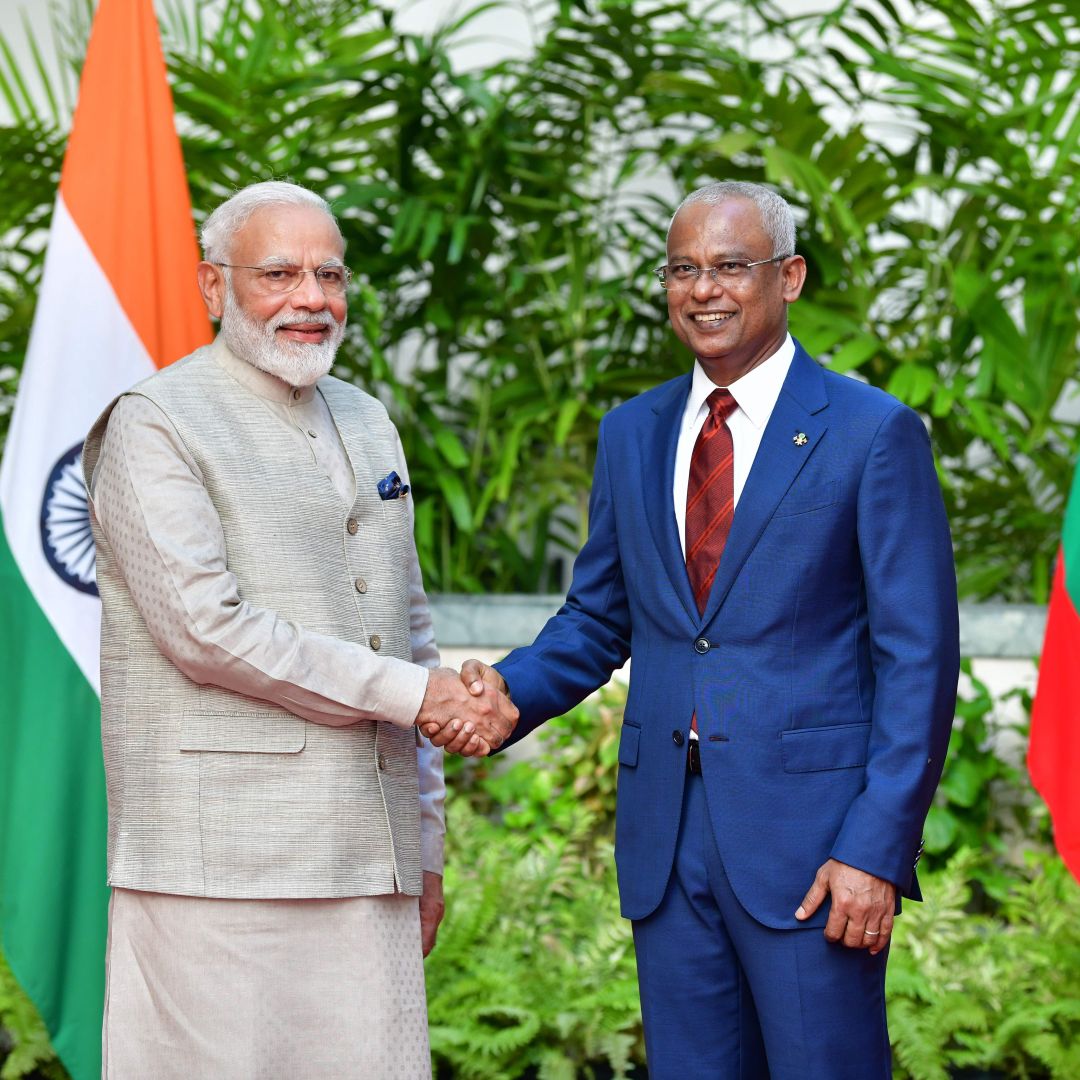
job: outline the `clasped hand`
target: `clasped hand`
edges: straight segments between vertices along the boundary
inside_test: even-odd
[[[461,675],[451,669],[440,668],[430,671],[426,693],[416,720],[416,726],[434,745],[443,747],[446,752],[470,756],[485,756],[502,745],[514,730],[519,714],[505,692],[505,685],[492,668],[486,668],[498,681],[472,676],[474,661],[469,661]]]

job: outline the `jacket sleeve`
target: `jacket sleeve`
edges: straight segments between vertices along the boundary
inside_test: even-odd
[[[505,678],[521,717],[509,746],[547,720],[563,714],[609,680],[613,672],[624,664],[630,653],[630,615],[620,555],[608,460],[605,420],[601,425],[589,510],[589,537],[575,561],[570,590],[562,607],[547,623],[532,645],[517,649],[495,667]]]
[[[921,419],[906,406],[897,406],[884,418],[872,442],[860,482],[857,506],[858,545],[864,581],[875,688],[865,787],[849,809],[830,855],[838,860],[895,883],[902,893],[910,895],[923,825],[942,770],[954,713],[959,666],[957,592],[951,540],[927,434]]]

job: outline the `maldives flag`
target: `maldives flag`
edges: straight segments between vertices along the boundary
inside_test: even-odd
[[[189,198],[152,0],[101,0],[92,30],[55,208],[33,329],[0,471],[0,866],[0,944],[11,968],[45,1019],[62,1060],[75,1078],[99,1078],[107,895],[105,880],[106,810],[100,729],[98,649],[100,608],[95,581],[95,558],[81,470],[82,439],[99,413],[116,394],[210,339],[208,320],[196,287],[197,252]]]
[[[1032,781],[1051,811],[1056,847],[1075,878],[1080,879],[1080,615],[1080,467],[1074,475],[1052,590],[1037,689],[1032,712],[1028,765]]]

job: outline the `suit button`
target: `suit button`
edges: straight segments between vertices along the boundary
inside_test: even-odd
[[[380,771],[385,771],[387,766],[387,760],[384,754],[379,753],[377,757],[377,766]]]
[[[356,535],[358,531],[358,520],[350,517],[347,521],[346,525],[348,533],[351,535]]]
[[[291,395],[293,400],[298,402],[302,396],[302,390],[298,388],[293,388]]]
[[[358,577],[355,581],[355,587],[358,593],[363,594],[367,593],[368,587],[366,582],[362,577]]]
[[[694,643],[694,650],[700,655],[704,655],[710,651],[711,645],[707,639],[703,638],[699,638]]]
[[[677,747],[681,747],[684,743],[684,736],[681,730],[676,729],[672,733],[672,738],[673,742]]]
[[[370,647],[377,652],[381,647],[381,637],[376,634],[372,634],[369,640]]]

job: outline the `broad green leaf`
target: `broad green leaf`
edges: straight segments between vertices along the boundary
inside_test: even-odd
[[[829,368],[839,373],[843,373],[859,367],[863,363],[870,358],[879,354],[881,350],[881,341],[872,335],[864,334],[846,341],[834,354],[829,364]]]
[[[983,779],[976,765],[968,759],[962,758],[947,764],[946,771],[940,788],[952,803],[965,807],[971,807],[980,796]]]
[[[466,533],[470,533],[473,527],[470,500],[460,477],[456,474],[447,470],[442,470],[437,474],[436,481],[453,516],[456,527]]]
[[[559,409],[553,433],[554,442],[556,446],[564,446],[571,430],[581,410],[582,404],[580,398],[569,398],[563,402]]]
[[[924,842],[926,851],[932,853],[945,851],[950,848],[955,841],[957,833],[957,820],[954,814],[943,807],[935,805],[931,807],[928,813],[924,828]]]
[[[450,466],[455,469],[464,469],[469,463],[469,457],[457,435],[450,428],[441,426],[433,426],[432,432],[434,441],[440,452]]]
[[[886,389],[910,407],[916,408],[925,403],[934,391],[937,378],[936,373],[930,369],[914,363],[906,363],[897,367],[890,378]]]

